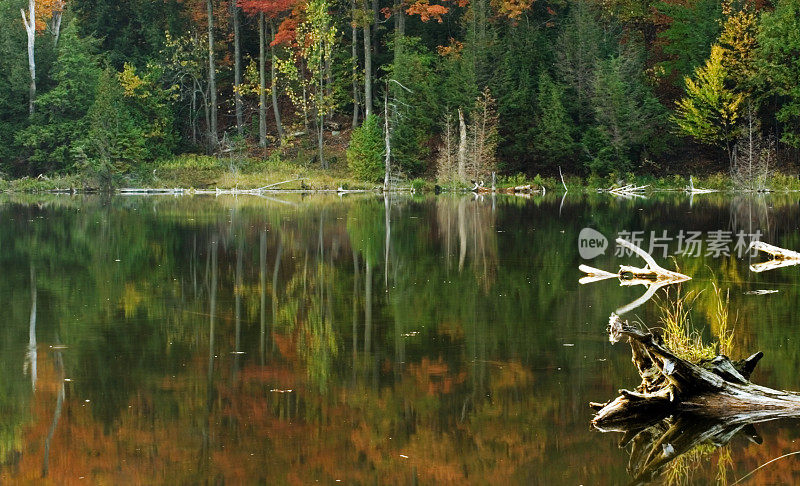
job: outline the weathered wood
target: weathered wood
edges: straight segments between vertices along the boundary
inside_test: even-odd
[[[726,356],[720,355],[712,360],[692,363],[677,356],[661,342],[657,336],[612,314],[608,324],[611,343],[626,341],[631,345],[632,358],[643,381],[633,392],[621,390],[619,397],[601,406],[591,404],[595,409],[599,409],[592,422],[596,426],[605,428],[612,424],[637,423],[650,417],[673,413],[690,412],[695,415],[721,420],[752,421],[788,417],[800,417],[800,394],[763,387],[749,381],[750,375],[763,354],[759,352],[744,360],[733,362]]]
[[[800,265],[800,253],[779,247],[760,241],[752,241],[747,251],[754,249],[765,253],[773,257],[770,260],[749,265],[750,270],[757,273],[790,266]]]
[[[631,250],[645,260],[646,266],[642,268],[624,265],[620,265],[619,271],[614,273],[581,264],[578,269],[587,274],[579,280],[579,284],[587,284],[613,278],[617,278],[622,286],[644,285],[648,289],[642,296],[625,306],[618,308],[614,314],[621,315],[639,306],[654,296],[660,288],[690,280],[692,278],[680,273],[667,270],[657,264],[652,256],[634,244],[626,240],[619,238],[615,242],[621,246]]]

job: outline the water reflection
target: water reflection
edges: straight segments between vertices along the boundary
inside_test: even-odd
[[[702,463],[709,462],[712,456],[717,455],[717,474],[715,478],[717,484],[732,484],[736,479],[729,479],[729,469],[733,469],[731,450],[729,445],[735,438],[741,438],[752,444],[760,445],[765,441],[754,426],[766,420],[738,419],[721,421],[685,413],[663,417],[652,417],[647,423],[625,424],[600,431],[622,434],[618,445],[629,453],[627,469],[631,479],[629,484],[634,485],[648,484],[657,481],[669,484],[687,484],[692,482],[694,469]]]
[[[681,225],[709,231],[730,220],[730,200],[711,193],[689,208],[687,198],[610,199],[606,194],[568,197],[498,198],[323,197],[249,198],[9,198],[0,201],[0,296],[7,323],[0,331],[0,482],[37,482],[44,474],[56,484],[76,482],[160,484],[349,482],[354,483],[615,483],[629,479],[624,455],[611,453],[612,441],[587,429],[589,399],[610,395],[629,370],[629,358],[611,350],[603,335],[609,312],[638,296],[627,286],[577,285],[579,229],[591,225],[608,236],[623,230],[675,230]],[[743,294],[766,284],[740,260],[676,257],[697,288],[723,282],[744,319],[737,327],[737,346],[771,350],[760,381],[778,388],[799,389],[795,370],[800,360],[790,344],[797,338],[798,290],[792,269],[771,273],[768,283],[782,292],[756,298]],[[770,202],[771,242],[789,248],[800,248],[800,239],[788,221],[799,217],[796,204]],[[765,435],[764,454],[776,453],[797,434],[787,428],[776,445]],[[614,269],[621,261],[609,253],[591,264]],[[754,458],[743,453],[733,458],[738,469],[752,469]],[[699,325],[713,322],[703,316],[712,304],[698,298]],[[656,311],[649,301],[637,309],[645,319]]]

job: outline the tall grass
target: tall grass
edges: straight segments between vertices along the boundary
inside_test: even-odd
[[[692,324],[691,311],[700,294],[693,292],[682,295],[679,288],[674,297],[669,297],[659,302],[660,317],[659,321],[663,328],[663,336],[665,345],[679,357],[692,362],[698,362],[705,359],[713,359],[718,353],[730,356],[733,346],[734,331],[729,312],[729,304],[730,300],[729,291],[724,292],[714,284],[715,309],[712,318],[712,327],[716,329],[717,341],[707,344],[703,342],[702,335]]]

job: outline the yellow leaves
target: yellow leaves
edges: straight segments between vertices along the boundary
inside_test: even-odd
[[[144,99],[148,97],[149,93],[144,89],[146,82],[135,73],[135,69],[130,63],[125,63],[124,66],[123,71],[118,74],[118,79],[124,90],[125,97],[131,98]]]
[[[686,96],[678,101],[674,120],[679,127],[689,135],[705,143],[727,142],[736,137],[735,128],[740,116],[741,106],[745,98],[744,93],[738,93],[726,86],[727,71],[723,63],[724,49],[719,45],[713,45],[711,54],[705,65],[696,69],[693,78],[686,77]]]
[[[520,16],[526,11],[530,9],[534,1],[535,0],[492,0],[491,4],[497,11],[499,15],[505,16],[511,19],[514,19]]]
[[[758,45],[756,37],[757,33],[757,14],[746,8],[728,17],[723,26],[723,30],[719,39],[723,57],[722,63],[728,69],[731,79],[738,85],[746,84],[753,76],[755,72],[755,58]]]

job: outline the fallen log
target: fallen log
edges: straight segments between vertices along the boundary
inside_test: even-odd
[[[644,285],[648,289],[642,296],[625,306],[618,308],[614,313],[621,315],[641,305],[653,297],[660,288],[690,280],[689,276],[668,270],[658,265],[650,254],[629,241],[619,238],[615,241],[618,245],[628,249],[640,256],[646,263],[644,268],[625,265],[621,265],[618,272],[614,273],[581,264],[578,269],[587,274],[579,280],[580,284],[592,283],[612,278],[617,278],[622,286]]]
[[[609,335],[612,343],[627,341],[631,348],[633,361],[642,379],[641,383],[634,391],[620,390],[620,396],[604,404],[592,403],[597,412],[591,423],[599,428],[604,428],[645,422],[671,414],[690,413],[694,416],[729,422],[755,422],[787,417],[800,417],[800,394],[763,387],[749,381],[750,375],[763,354],[759,352],[744,360],[734,362],[722,354],[711,360],[693,363],[679,357],[664,345],[659,337],[648,331],[620,319],[616,314],[612,314],[609,323]]]
[[[770,260],[749,265],[751,271],[758,273],[779,268],[800,265],[800,253],[779,247],[760,241],[752,241],[747,251],[754,249],[765,253],[771,256]]]

